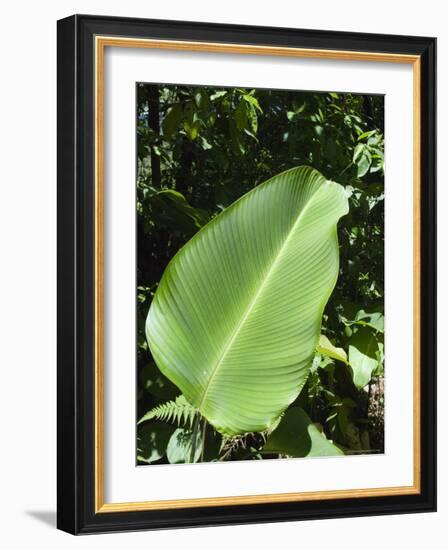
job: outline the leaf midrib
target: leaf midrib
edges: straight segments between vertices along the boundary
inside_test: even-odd
[[[223,351],[216,365],[213,370],[206,386],[197,409],[201,410],[206,398],[211,385],[219,369],[240,332],[244,324],[250,315],[258,299],[262,293],[267,283],[275,269],[289,242],[305,212],[306,212],[316,196],[321,190],[324,184],[322,184],[314,193],[302,210],[293,224],[284,242],[281,246],[266,274],[259,288],[256,292],[247,309],[234,331]]]

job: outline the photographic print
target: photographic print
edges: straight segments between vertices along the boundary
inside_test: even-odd
[[[436,45],[435,38],[79,15],[58,21],[58,529],[77,534],[436,511],[436,247],[436,137],[435,133]]]
[[[136,465],[170,464],[380,454],[384,451],[384,96],[321,91],[232,88],[148,83],[136,84],[137,194],[137,424]]]

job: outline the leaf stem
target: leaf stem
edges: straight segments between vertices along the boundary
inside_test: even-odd
[[[196,446],[196,441],[198,433],[200,421],[200,416],[199,412],[197,412],[193,427],[192,436],[192,440],[190,458],[189,463],[193,463],[195,462]]]
[[[201,456],[200,461],[203,462],[204,462],[205,447],[205,442],[207,425],[207,421],[204,417],[203,422],[202,436],[201,445],[202,449],[201,450]]]

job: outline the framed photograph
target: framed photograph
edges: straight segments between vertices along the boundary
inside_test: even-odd
[[[58,22],[58,528],[74,534],[432,511],[436,509],[435,130],[435,39],[430,38],[74,15]]]

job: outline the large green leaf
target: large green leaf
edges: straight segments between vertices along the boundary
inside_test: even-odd
[[[205,226],[177,253],[165,271],[147,316],[146,335],[155,360],[161,371],[180,388],[184,396],[218,431],[230,436],[247,432],[264,430],[295,400],[306,380],[320,332],[323,310],[337,280],[339,260],[336,226],[338,219],[348,211],[348,203],[343,188],[309,167],[300,167],[281,173],[243,196]]]
[[[286,412],[279,425],[269,436],[262,452],[270,454],[275,453],[280,453],[295,457],[304,457],[335,456],[344,454],[341,450],[325,437],[312,422],[304,410],[298,407],[293,407]]]

